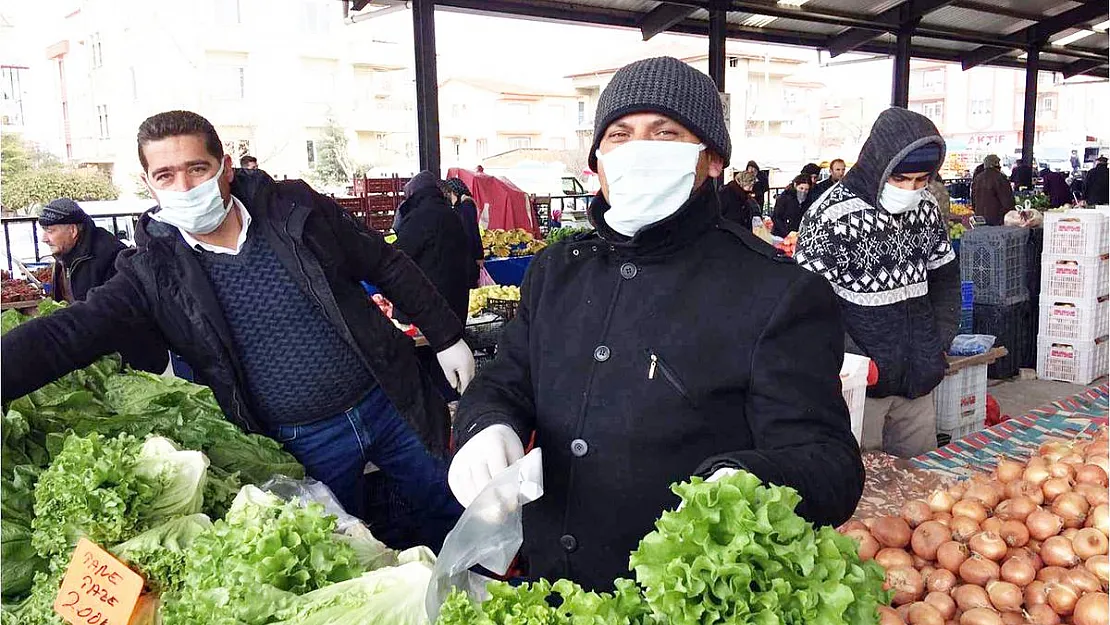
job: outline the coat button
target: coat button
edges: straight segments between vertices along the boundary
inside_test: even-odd
[[[574,439],[570,445],[571,454],[579,458],[585,456],[588,452],[589,447],[586,441],[582,439]]]
[[[565,551],[569,553],[576,550],[578,545],[577,540],[573,535],[569,534],[564,534],[560,539],[560,544]]]
[[[626,280],[630,280],[636,277],[638,270],[637,266],[630,262],[628,262],[621,265],[620,270],[621,277]]]
[[[601,345],[596,348],[593,355],[596,361],[601,362],[605,362],[610,358],[611,354],[610,348],[604,345]]]

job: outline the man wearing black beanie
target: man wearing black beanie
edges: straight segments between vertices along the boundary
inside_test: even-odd
[[[932,395],[947,371],[945,355],[956,333],[960,305],[959,268],[935,199],[926,186],[943,163],[946,145],[930,119],[902,108],[889,108],[878,117],[855,165],[803,218],[795,258],[801,266],[828,279],[838,296],[847,327],[846,351],[870,357],[879,371],[878,383],[868,390],[861,443],[864,449],[881,449],[896,456],[913,457],[936,447],[937,420]]]
[[[663,511],[677,504],[668,486],[696,474],[712,480],[742,468],[763,481],[793,487],[803,495],[799,513],[815,523],[837,525],[852,515],[862,490],[862,464],[839,381],[844,331],[832,288],[753,235],[750,226],[722,219],[714,182],[728,163],[731,145],[717,88],[707,76],[674,58],[652,58],[619,69],[599,99],[589,165],[599,174],[602,190],[589,207],[596,232],[552,245],[530,264],[516,318],[504,327],[496,356],[463,397],[453,429],[458,450],[448,473],[449,484],[461,503],[468,506],[496,472],[519,459],[528,440],[543,448],[544,496],[522,509],[527,577],[567,578],[593,589],[609,588],[616,577],[628,576],[629,555]]]

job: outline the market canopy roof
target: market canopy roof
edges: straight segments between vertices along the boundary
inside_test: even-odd
[[[555,0],[435,0],[438,8],[476,13],[640,29],[646,39],[665,31],[709,36],[710,9],[727,9],[727,34],[729,38],[826,49],[834,56],[852,51],[877,54],[895,54],[897,33],[913,30],[912,57],[962,63],[964,69],[985,65],[1025,68],[1025,53],[1033,46],[1040,50],[1040,70],[1062,73],[1066,77],[1083,74],[1108,78],[1107,1],[1103,0],[728,0],[577,0],[570,2]],[[574,45],[592,45],[587,40]]]

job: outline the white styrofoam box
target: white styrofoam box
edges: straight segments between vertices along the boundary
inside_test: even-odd
[[[1100,256],[1061,256],[1045,254],[1042,258],[1041,291],[1040,299],[1069,298],[1086,300],[1092,303],[1099,298],[1110,293],[1110,255],[1104,254]]]
[[[1110,240],[1107,214],[1100,211],[1083,209],[1076,209],[1060,212],[1045,212],[1044,217],[1044,239],[1043,254],[1070,256],[1096,256],[1110,252]]]
[[[985,428],[986,412],[987,364],[966,367],[946,377],[934,392],[934,400],[937,416],[937,432],[949,435],[952,441]]]
[[[1062,341],[1044,337],[1038,337],[1037,372],[1039,378],[1080,384],[1088,384],[1100,377],[1107,374],[1110,343],[1105,336],[1093,341]]]
[[[852,354],[845,354],[844,360],[840,374],[843,396],[850,412],[851,428],[858,442],[861,442],[863,420],[865,405],[867,385],[867,380],[870,362],[869,358]]]
[[[1104,296],[1094,301],[1071,298],[1049,298],[1040,300],[1039,323],[1039,337],[1047,339],[1073,341],[1092,341],[1096,338],[1110,334],[1110,296]]]

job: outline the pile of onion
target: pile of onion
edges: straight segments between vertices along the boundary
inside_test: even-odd
[[[892,607],[880,607],[880,625],[1110,625],[1110,561],[1110,478],[1108,474],[1108,433],[1104,427],[1092,440],[1045,444],[1027,463],[1002,458],[993,472],[933,493],[927,499],[905,502],[900,515],[849,522],[840,531],[860,542],[860,558],[879,562],[887,571],[886,587],[894,593]]]

